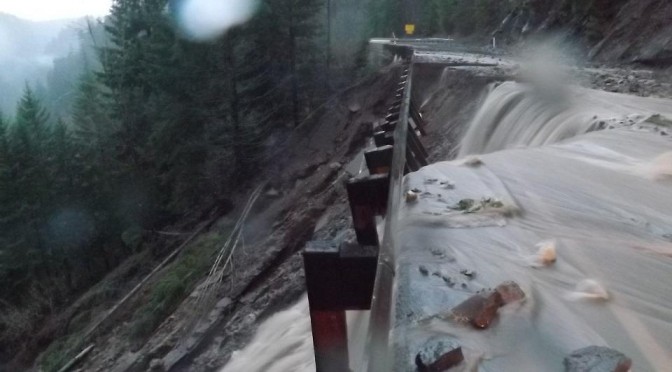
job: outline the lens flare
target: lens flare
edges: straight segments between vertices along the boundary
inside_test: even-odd
[[[200,41],[205,41],[214,39],[220,36],[233,27],[247,22],[254,14],[258,6],[258,0],[185,0],[181,1],[176,1],[173,10],[176,12],[175,17],[180,29],[187,37]]]

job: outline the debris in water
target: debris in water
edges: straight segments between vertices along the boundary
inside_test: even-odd
[[[547,240],[549,241],[544,241],[537,244],[538,251],[536,257],[537,263],[544,266],[548,266],[556,262],[557,258],[556,247],[556,240]]]
[[[460,165],[462,165],[470,167],[478,167],[482,165],[483,163],[481,159],[477,156],[466,156],[460,163]]]
[[[597,346],[590,346],[575,351],[565,358],[563,362],[565,367],[565,372],[628,372],[632,365],[632,360],[622,353],[610,348]]]
[[[489,326],[496,316],[498,309],[504,304],[501,296],[496,290],[488,293],[482,293],[474,295],[452,309],[452,314],[457,321],[462,322],[467,322],[478,329],[484,329],[489,327]]]
[[[436,184],[434,183],[438,182],[438,180],[437,178],[429,178],[425,179],[424,183],[427,185]]]
[[[608,293],[604,287],[598,282],[591,279],[587,279],[583,280],[577,284],[574,292],[570,292],[567,296],[567,299],[575,301],[582,300],[603,300],[605,301],[609,299]]]
[[[525,299],[526,296],[518,284],[512,281],[508,281],[497,286],[495,290],[490,289],[480,291],[455,307],[450,311],[453,317],[457,322],[469,323],[474,327],[478,329],[483,329],[488,328],[496,316],[499,308],[507,304]],[[462,286],[467,286],[463,282]]]
[[[422,265],[420,265],[418,269],[419,269],[419,271],[423,276],[427,276],[429,273],[429,272],[426,266]]]
[[[419,372],[441,372],[451,368],[461,363],[464,359],[461,347],[458,343],[452,340],[440,339],[441,340],[433,339],[425,343],[416,356],[415,362]]]
[[[473,199],[468,199],[470,198],[460,200],[457,204],[451,207],[449,206],[448,208],[455,210],[461,211],[466,214],[470,213],[474,213],[482,210],[493,209],[501,210],[505,215],[512,215],[518,209],[515,207],[506,206],[501,200],[494,198],[486,197],[477,202]]]
[[[497,314],[498,309],[503,305],[503,301],[500,294],[497,292],[493,292],[488,296],[486,301],[482,309],[471,322],[472,325],[480,329],[488,328],[491,323],[495,318]]]
[[[508,281],[501,284],[496,287],[495,291],[500,294],[503,304],[507,304],[525,299],[526,295],[525,294],[518,284],[512,281]]]
[[[475,271],[466,269],[464,269],[460,271],[461,274],[466,276],[472,280],[475,275]]]
[[[454,189],[455,187],[455,183],[451,181],[444,181],[440,183],[445,189]]]
[[[449,208],[456,210],[465,211],[466,211],[472,208],[476,203],[474,199],[462,199],[454,206]]]
[[[452,288],[456,283],[450,276],[444,275],[443,274],[442,278],[447,285]]]
[[[663,116],[659,114],[654,114],[649,117],[646,121],[663,127],[672,127],[672,121]]]
[[[406,202],[410,203],[411,202],[416,202],[418,199],[418,195],[416,192],[412,191],[407,191],[405,195],[405,198]]]
[[[440,248],[436,248],[436,247],[431,249],[431,254],[434,256],[442,258],[446,256],[446,254],[444,250]]]

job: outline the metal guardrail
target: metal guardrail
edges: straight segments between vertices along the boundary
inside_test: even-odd
[[[400,79],[394,94],[394,100],[382,124],[374,135],[376,147],[365,152],[369,175],[348,180],[346,184],[357,242],[345,242],[338,244],[328,241],[309,242],[304,250],[304,265],[310,310],[317,372],[341,372],[349,370],[347,331],[345,320],[345,310],[371,310],[370,327],[367,339],[366,361],[361,372],[387,372],[391,370],[392,360],[388,343],[393,304],[392,293],[394,274],[394,257],[398,214],[403,195],[402,187],[404,174],[427,164],[427,154],[416,132],[425,134],[424,122],[411,97],[413,66],[413,49],[407,46],[386,45],[387,49],[403,60]],[[386,216],[382,243],[379,238],[376,222],[376,216]]]
[[[407,158],[407,139],[409,135],[408,125],[411,96],[413,66],[411,60],[407,72],[407,77],[402,96],[399,114],[399,122],[394,131],[394,150],[390,170],[388,205],[382,243],[380,247],[376,275],[370,319],[370,326],[367,344],[371,348],[367,351],[368,361],[366,370],[370,372],[388,372],[392,370],[392,358],[390,354],[389,335],[393,305],[392,289],[395,272],[394,261],[397,238],[396,239],[399,207],[403,196],[402,183],[406,168]]]

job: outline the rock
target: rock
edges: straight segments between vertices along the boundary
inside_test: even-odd
[[[482,165],[483,163],[482,161],[479,157],[475,156],[468,156],[462,161],[462,165],[470,167],[478,167]]]
[[[632,365],[632,361],[625,355],[615,350],[606,347],[594,346],[583,348],[573,352],[564,359],[565,372],[628,372]]]
[[[461,274],[466,276],[472,280],[475,275],[475,271],[466,269],[464,269],[460,271]]]
[[[416,202],[418,199],[418,194],[412,191],[408,191],[407,193],[406,191],[405,198],[406,202],[410,203],[411,202]]]
[[[525,294],[518,284],[512,281],[508,281],[501,284],[496,287],[495,291],[500,294],[503,304],[507,304],[524,299],[526,296]]]
[[[456,284],[454,280],[451,277],[444,275],[443,274],[442,278],[445,283],[450,287],[452,288]]]
[[[160,359],[152,359],[149,365],[149,371],[160,372],[165,371],[165,369],[163,361]]]
[[[455,187],[455,186],[454,182],[447,180],[445,181],[441,181],[440,183],[444,188],[449,189],[454,189]]]
[[[425,343],[416,356],[415,362],[419,372],[440,372],[445,371],[461,363],[464,359],[461,347],[457,342],[449,339],[432,339]]]
[[[461,199],[456,205],[451,208],[453,209],[463,211],[468,210],[473,207],[476,203],[474,199]]]
[[[341,169],[342,165],[340,162],[334,162],[330,164],[329,167],[332,170],[337,170]]]
[[[420,273],[424,276],[426,276],[430,273],[429,272],[426,266],[422,265],[421,264],[418,268]]]
[[[477,328],[481,329],[485,329],[489,327],[492,322],[495,318],[497,314],[498,309],[503,305],[501,296],[498,292],[494,292],[489,295],[480,312],[479,311],[473,319],[472,318],[471,324]]]
[[[476,328],[481,329],[487,329],[496,316],[498,309],[504,304],[501,295],[496,291],[493,292],[483,293],[474,295],[452,309],[452,313],[456,320],[463,322],[468,322]]]

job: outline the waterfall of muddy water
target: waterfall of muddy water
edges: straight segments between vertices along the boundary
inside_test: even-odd
[[[305,294],[300,301],[288,309],[271,316],[260,325],[254,337],[244,349],[234,352],[230,360],[220,372],[315,372],[315,364],[310,320],[307,297]],[[350,358],[352,370],[357,370],[358,363],[363,356],[365,333],[368,327],[368,312],[362,312],[348,311],[347,316]]]
[[[437,337],[456,341],[462,346],[466,361],[451,371],[564,371],[563,358],[572,351],[592,345],[607,346],[624,353],[633,360],[632,371],[672,371],[672,207],[672,101],[628,96],[572,87],[563,89],[562,94],[550,94],[524,84],[508,82],[493,86],[462,140],[460,154],[471,158],[432,164],[406,176],[406,188],[422,190],[418,201],[404,204],[400,216],[396,260],[394,324],[391,337],[394,347],[395,371],[413,370],[415,355],[426,341]],[[518,283],[526,294],[526,300],[501,307],[493,324],[487,330],[476,330],[451,316],[450,310],[480,290],[492,288],[509,279]],[[463,211],[454,209],[466,199],[473,199],[476,207]],[[465,268],[476,272],[469,277],[461,273]],[[484,197],[499,201],[480,205]]]
[[[406,188],[423,190],[418,201],[402,206],[396,268],[394,323],[392,334],[396,371],[413,371],[415,355],[426,340],[437,337],[457,340],[462,347],[467,361],[451,371],[563,371],[562,358],[573,350],[592,345],[609,346],[631,357],[634,371],[672,371],[672,292],[669,288],[672,271],[672,127],[665,117],[672,117],[672,100],[641,98],[579,88],[564,88],[561,94],[540,92],[532,86],[508,82],[488,87],[486,98],[461,142],[461,155],[478,155],[478,159],[435,163],[405,177]],[[299,372],[315,370],[307,300],[305,296],[298,304],[265,320],[247,347],[235,353],[222,372]],[[486,330],[476,330],[452,320],[449,310],[481,289],[492,288],[509,279],[517,282],[527,294],[526,301],[501,307],[497,320]],[[348,314],[352,371],[359,371],[368,320],[365,313]],[[465,213],[448,208],[465,199],[489,198],[501,200],[503,208],[486,208]],[[465,268],[476,271],[471,278],[460,273]]]
[[[595,130],[613,127],[638,125],[653,114],[668,113],[672,112],[669,100],[638,97],[574,87],[555,87],[551,89],[533,85],[506,82],[496,86],[490,86],[492,90],[468,127],[460,146],[459,156],[487,153],[500,150],[524,146],[540,146],[553,143]]]

